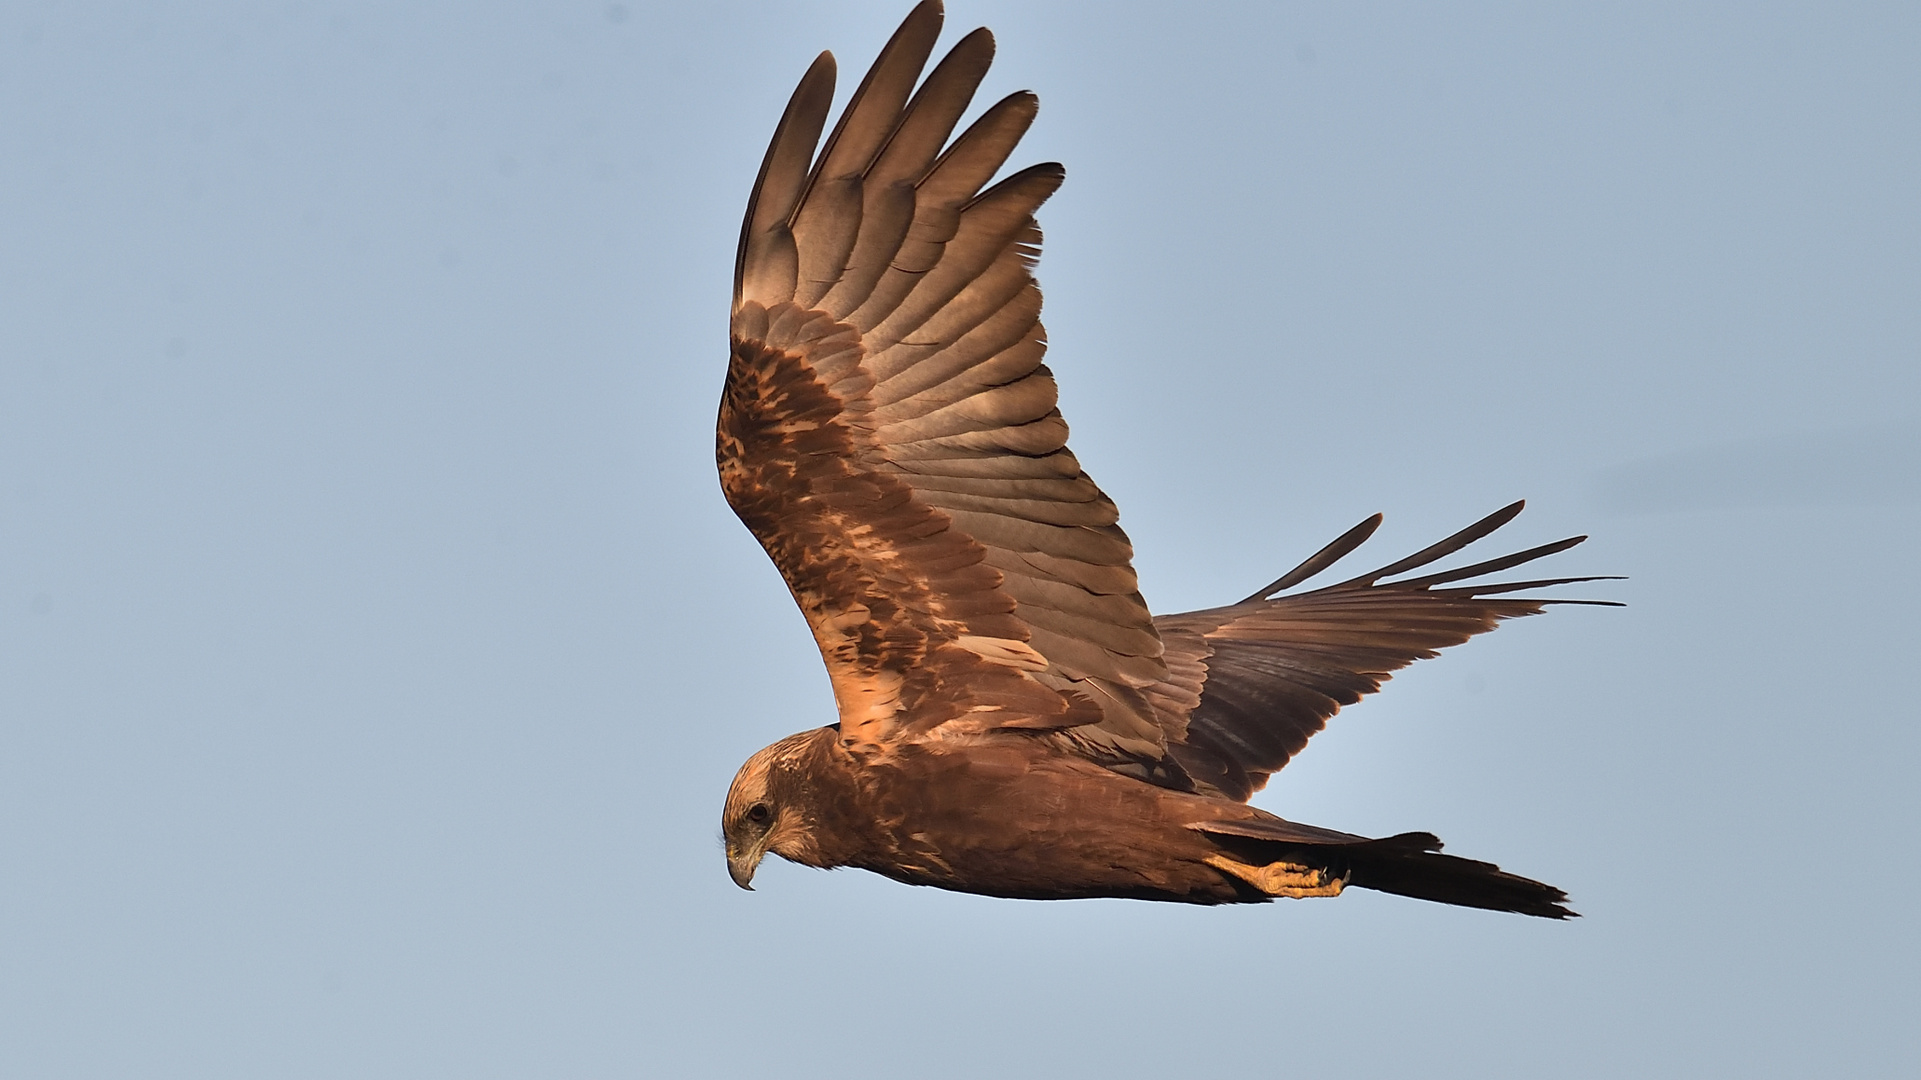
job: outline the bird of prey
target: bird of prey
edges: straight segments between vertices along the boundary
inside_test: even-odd
[[[1340,708],[1377,689],[1395,669],[1556,601],[1513,593],[1593,578],[1471,583],[1576,545],[1581,536],[1447,571],[1405,577],[1489,534],[1519,513],[1518,502],[1403,560],[1320,589],[1296,590],[1361,544],[1382,520],[1369,518],[1257,593],[1223,608],[1155,617],[1142,599],[1116,509],[1067,447],[1032,274],[1041,239],[1033,214],[1064,179],[1060,164],[1029,166],[988,187],[1037,113],[1032,93],[1008,95],[949,141],[993,57],[992,35],[975,29],[920,80],[943,21],[939,0],[924,0],[891,38],[816,154],[833,94],[835,61],[823,52],[805,74],[778,125],[753,188],[739,242],[731,319],[731,357],[719,411],[716,455],[725,498],[778,567],[816,640],[830,675],[839,721],[780,740],[750,757],[732,783],[722,813],[728,871],[746,889],[767,852],[813,867],[860,867],[905,883],[1018,899],[1120,897],[1210,905],[1338,895],[1346,886],[1557,919],[1571,915],[1561,889],[1442,853],[1434,835],[1416,832],[1375,839],[1287,821],[1245,802]]]

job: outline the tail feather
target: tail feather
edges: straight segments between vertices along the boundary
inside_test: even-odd
[[[1565,905],[1569,897],[1559,888],[1500,870],[1496,864],[1440,854],[1441,842],[1430,833],[1409,833],[1335,850],[1344,853],[1350,872],[1349,885],[1436,902],[1559,919],[1579,916]]]
[[[1431,833],[1411,832],[1380,839],[1324,840],[1308,838],[1324,831],[1287,822],[1255,819],[1232,822],[1210,822],[1193,826],[1209,834],[1215,843],[1251,865],[1281,862],[1309,867],[1345,880],[1346,885],[1442,903],[1558,919],[1578,917],[1567,905],[1568,895],[1559,888],[1500,870],[1495,864],[1440,854],[1442,842]]]

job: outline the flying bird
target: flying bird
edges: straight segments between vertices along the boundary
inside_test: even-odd
[[[905,883],[1011,898],[1123,897],[1210,905],[1338,895],[1348,886],[1555,919],[1571,916],[1562,889],[1440,852],[1439,839],[1421,831],[1376,839],[1288,821],[1246,803],[1333,715],[1415,660],[1558,601],[1514,593],[1596,578],[1479,581],[1581,543],[1580,536],[1450,570],[1412,575],[1508,523],[1518,502],[1407,558],[1328,586],[1298,589],[1362,544],[1382,520],[1376,514],[1245,600],[1209,610],[1153,617],[1142,598],[1115,507],[1068,450],[1032,272],[1042,238],[1033,214],[1064,179],[1060,164],[1031,165],[989,186],[1036,115],[1037,98],[1023,91],[1002,99],[949,141],[993,59],[994,39],[984,27],[964,36],[921,81],[944,19],[939,0],[924,0],[892,36],[822,145],[836,74],[831,52],[814,60],[782,115],[753,188],[739,242],[731,319],[731,357],[718,416],[717,463],[726,500],[779,568],[824,657],[837,703],[838,722],[787,737],[750,756],[733,781],[722,811],[728,871],[746,889],[767,852],[807,866],[863,868]]]

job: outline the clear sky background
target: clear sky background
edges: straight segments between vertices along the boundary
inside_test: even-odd
[[[751,750],[833,716],[821,663],[774,570],[720,500],[710,453],[738,219],[773,122],[814,52],[836,50],[845,94],[908,3],[68,4],[21,0],[0,7],[0,1074],[12,1077],[434,1077],[1891,1076],[1921,1071],[1921,794],[1915,682],[1921,558],[1921,9],[1913,5],[1073,5],[955,0],[946,40],[985,22],[1003,45],[981,102],[1031,87],[1042,117],[1013,164],[1063,160],[1069,181],[1042,213],[1050,354],[1081,461],[1118,501],[1156,611],[1235,599],[1377,509],[1389,517],[1363,558],[1378,566],[1523,495],[1531,502],[1500,550],[1591,532],[1553,571],[1632,575],[1577,591],[1630,607],[1552,610],[1420,666],[1341,717],[1258,800],[1283,816],[1357,832],[1432,829],[1463,853],[1565,886],[1585,918],[1563,925],[1370,894],[1224,910],[1112,901],[1039,904],[953,895],[768,861],[751,895],[729,883],[716,833],[722,793]]]

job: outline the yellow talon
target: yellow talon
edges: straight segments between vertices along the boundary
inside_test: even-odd
[[[1336,877],[1323,870],[1302,865],[1279,861],[1260,866],[1240,862],[1222,855],[1213,855],[1205,860],[1208,864],[1245,882],[1271,896],[1297,898],[1339,896],[1347,880],[1343,877]]]

